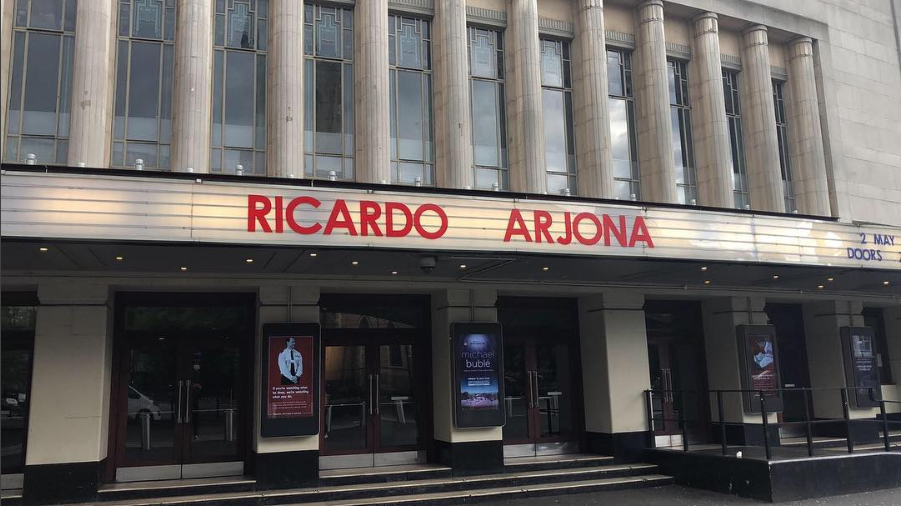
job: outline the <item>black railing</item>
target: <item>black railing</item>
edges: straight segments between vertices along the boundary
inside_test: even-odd
[[[772,438],[770,434],[770,427],[804,427],[808,457],[814,455],[813,426],[821,424],[831,424],[844,423],[848,453],[853,453],[855,449],[852,426],[853,422],[868,422],[881,423],[883,436],[884,451],[891,452],[889,425],[886,408],[886,403],[901,404],[900,401],[881,399],[876,397],[874,388],[868,388],[868,400],[878,405],[880,414],[879,419],[852,419],[850,412],[849,390],[853,390],[855,395],[864,389],[857,387],[838,387],[836,388],[787,388],[768,390],[746,390],[736,389],[704,390],[645,390],[649,445],[650,449],[655,447],[655,422],[677,422],[680,433],[683,451],[689,451],[690,447],[685,398],[686,394],[713,396],[717,406],[718,420],[710,423],[717,425],[722,455],[727,455],[728,444],[727,427],[737,422],[725,421],[724,394],[737,394],[744,397],[740,402],[745,403],[744,396],[757,397],[757,407],[761,415],[762,443],[767,461],[772,459]],[[786,393],[799,393],[803,396],[804,421],[773,422],[769,421],[769,414],[777,412],[773,409],[768,409],[768,398],[781,397]],[[825,418],[811,419],[811,399],[813,393],[824,393],[830,391],[839,392],[843,414],[842,418]],[[677,418],[666,418],[662,403],[668,399],[672,406],[677,406],[673,400],[679,399],[679,409],[674,409]],[[656,393],[662,401],[660,416],[655,415],[654,398]],[[708,418],[693,421],[708,424]],[[747,444],[743,446],[758,446]]]

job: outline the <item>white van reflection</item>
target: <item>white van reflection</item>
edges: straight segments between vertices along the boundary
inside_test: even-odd
[[[129,385],[128,402],[127,411],[129,417],[138,420],[141,415],[145,413],[150,413],[152,420],[161,420],[161,412],[159,408],[152,399],[138,391]]]

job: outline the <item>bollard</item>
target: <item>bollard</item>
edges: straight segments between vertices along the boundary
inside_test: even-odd
[[[235,441],[236,438],[234,428],[234,409],[230,408],[225,410],[225,440],[229,442]]]
[[[141,420],[141,448],[144,450],[151,450],[151,428],[150,424],[151,414],[150,412],[143,412],[138,414]]]

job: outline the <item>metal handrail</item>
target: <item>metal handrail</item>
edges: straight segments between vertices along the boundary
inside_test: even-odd
[[[687,423],[684,407],[679,410],[675,419],[663,416],[656,417],[654,411],[654,393],[663,397],[667,394],[678,394],[681,406],[685,406],[684,394],[708,395],[715,394],[717,406],[722,455],[727,455],[726,427],[728,423],[725,419],[723,395],[727,393],[754,394],[758,396],[762,420],[763,444],[767,461],[772,459],[771,438],[768,428],[773,425],[778,428],[805,425],[805,431],[807,452],[810,457],[814,455],[812,427],[819,424],[834,423],[841,420],[845,424],[848,453],[854,453],[854,441],[851,435],[851,424],[849,390],[861,391],[861,387],[796,387],[758,390],[748,389],[721,389],[701,390],[651,389],[645,390],[649,447],[654,447],[654,420],[665,422],[677,422],[681,431],[683,451],[688,451]],[[801,392],[804,398],[805,414],[805,421],[769,422],[769,413],[766,408],[766,395],[783,392]],[[840,392],[843,415],[841,419],[837,418],[818,420],[811,420],[810,399],[811,392],[836,391]],[[889,422],[886,411],[886,403],[902,404],[902,401],[876,398],[874,388],[867,388],[869,401],[877,403],[880,410],[880,420],[864,419],[860,421],[882,422],[884,451],[891,452]]]

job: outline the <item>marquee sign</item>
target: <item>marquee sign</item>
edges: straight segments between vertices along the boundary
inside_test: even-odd
[[[121,240],[313,247],[356,247],[511,253],[520,252],[603,257],[607,256],[849,267],[899,270],[902,240],[899,228],[841,223],[824,220],[669,207],[639,206],[596,201],[527,199],[500,196],[444,195],[398,191],[390,186],[377,190],[298,187],[287,185],[83,174],[62,174],[6,171],[0,183],[2,237]]]

